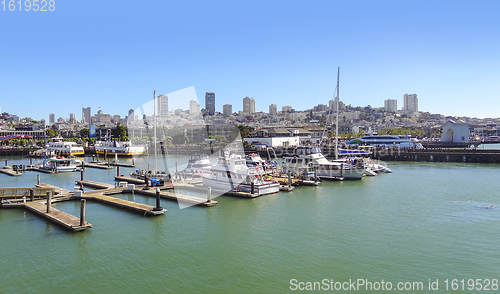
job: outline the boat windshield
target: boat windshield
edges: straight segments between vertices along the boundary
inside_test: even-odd
[[[320,147],[311,147],[311,154],[320,153],[321,153],[321,151]]]

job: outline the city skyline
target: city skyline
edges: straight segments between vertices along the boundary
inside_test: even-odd
[[[306,5],[299,1],[238,3],[229,6],[220,1],[185,3],[151,1],[143,8],[126,1],[99,3],[99,10],[96,3],[58,2],[56,11],[46,13],[1,11],[0,26],[12,28],[5,31],[3,37],[4,45],[0,50],[2,56],[0,98],[2,111],[21,114],[36,119],[47,118],[48,113],[76,113],[76,120],[81,120],[81,108],[85,106],[125,116],[130,108],[134,109],[150,100],[152,91],[167,93],[192,86],[197,89],[197,102],[204,108],[203,93],[210,91],[216,93],[216,111],[222,112],[224,104],[230,104],[239,109],[241,99],[247,96],[256,99],[256,111],[267,112],[270,104],[276,104],[278,109],[288,104],[298,111],[325,104],[335,96],[337,67],[340,66],[340,99],[345,105],[383,107],[386,99],[397,99],[402,106],[401,96],[406,93],[417,93],[419,97],[419,110],[453,116],[496,117],[499,106],[496,89],[499,39],[494,37],[500,28],[495,13],[500,6],[497,1],[420,1],[416,2],[396,1],[373,2],[321,1]],[[215,16],[210,23],[201,21],[207,14]],[[253,18],[252,24],[240,21],[247,17]],[[170,27],[164,26],[164,18],[169,18]]]

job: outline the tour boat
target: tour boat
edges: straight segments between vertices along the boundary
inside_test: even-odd
[[[219,158],[218,163],[211,168],[209,175],[203,175],[203,184],[216,190],[246,192],[260,196],[279,192],[279,182],[274,180],[267,179],[258,171],[254,168],[248,168],[245,160],[241,155],[233,154],[230,155],[226,154]]]
[[[78,170],[78,168],[74,158],[67,158],[60,156],[56,157],[52,157],[44,160],[41,169],[44,170],[51,172],[57,173],[66,172],[74,172]]]
[[[84,155],[84,151],[83,147],[79,146],[74,142],[70,141],[63,141],[63,137],[55,137],[57,138],[53,138],[51,142],[49,142],[46,149],[48,154],[55,154],[65,156],[73,155],[76,156],[82,156]]]
[[[147,154],[145,146],[133,146],[131,141],[117,141],[105,140],[103,141],[96,141],[94,148],[96,153],[100,155],[104,155],[104,154],[108,155],[129,156],[138,156]]]
[[[395,135],[366,135],[361,138],[356,139],[352,140],[346,142],[346,144],[361,145],[363,144],[375,146],[395,147],[406,148],[410,148],[415,147],[420,148],[421,145],[416,138],[411,138],[408,134],[402,137]]]

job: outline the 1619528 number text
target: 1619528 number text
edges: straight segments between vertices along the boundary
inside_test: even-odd
[[[55,0],[3,0],[0,2],[2,5],[3,11],[55,11]]]

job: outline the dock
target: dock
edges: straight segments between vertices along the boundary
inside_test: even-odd
[[[148,216],[164,214],[167,211],[164,209],[160,210],[156,210],[154,206],[138,203],[109,196],[108,195],[120,194],[123,193],[128,192],[127,187],[116,187],[113,185],[91,181],[85,180],[81,181],[77,181],[78,184],[82,184],[83,186],[90,187],[98,189],[99,190],[88,191],[84,192],[81,196],[76,196],[74,197],[99,202],[110,205],[129,210],[135,211]]]
[[[4,166],[4,167],[0,169],[0,173],[1,173],[11,176],[20,176],[23,174],[16,171],[9,167]]]
[[[86,164],[81,164],[77,166],[80,167],[90,168],[103,169],[107,169],[105,170],[113,169],[113,167],[109,165],[107,164],[109,163],[98,163],[100,164],[92,163],[84,163]]]
[[[176,193],[162,191],[159,196],[164,199],[178,201],[178,202],[188,206],[195,205],[208,207],[216,205],[218,202],[213,200],[207,201],[207,199],[194,196],[184,195]],[[102,194],[111,194],[131,192],[127,187],[118,187],[116,188],[112,185],[84,180],[85,181],[76,181],[79,183],[81,182],[84,186],[93,187],[95,188],[102,187],[101,190],[85,192],[84,195],[91,193],[98,192]],[[156,188],[162,188],[160,187],[150,187],[149,189],[145,189],[145,185],[139,185],[134,187],[133,192],[145,196],[156,197]],[[114,177],[116,178],[122,178],[124,177]]]
[[[179,203],[183,205],[191,206],[193,205],[209,207],[216,205],[219,202],[212,200],[207,200],[206,198],[202,198],[194,196],[184,195],[176,193],[168,192],[160,192],[160,198],[177,201]],[[148,190],[140,189],[134,189],[134,193],[143,195],[147,196],[156,197],[156,193],[155,188],[152,188]]]
[[[147,216],[154,216],[163,214],[168,210],[164,209],[155,211],[155,207],[150,205],[143,204],[121,199],[114,197],[101,194],[104,192],[97,190],[99,191],[85,192],[81,197],[81,199],[84,199],[103,203],[109,205],[133,211],[138,212]],[[118,193],[122,193],[121,191]]]
[[[238,191],[234,191],[220,190],[212,188],[213,193],[214,192],[219,193],[222,195],[232,196],[244,198],[255,198],[260,196],[257,194],[252,194],[248,192]],[[205,187],[201,184],[180,183],[176,183],[175,185],[174,183],[174,190],[177,186],[177,188],[195,191],[200,192],[205,192],[207,191],[207,187]]]
[[[131,183],[131,184],[140,185],[145,185],[145,184],[144,180],[134,178],[121,175],[122,176],[116,176],[114,177],[115,181]],[[165,184],[167,185],[159,186],[157,187],[161,189],[159,190],[173,189],[175,185],[171,184]]]
[[[79,218],[58,210],[51,207],[47,208],[48,201],[47,196],[47,192],[51,192],[50,204],[61,201],[69,200],[69,190],[62,189],[54,186],[41,184],[34,188],[4,188],[0,189],[1,208],[25,208],[67,229],[74,231],[82,231],[93,226],[89,223],[84,221],[84,212],[85,208],[82,209],[83,221]],[[57,190],[59,194],[54,193]]]
[[[53,222],[67,229],[74,231],[79,231],[87,229],[92,228],[92,224],[85,221],[81,224],[80,218],[71,215],[53,208],[51,208],[51,212],[49,213],[46,212],[47,208],[46,201],[40,202],[34,201],[36,202],[25,202],[24,207],[33,212],[44,217]]]

